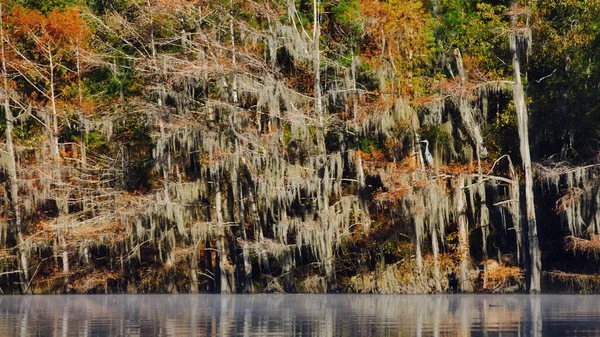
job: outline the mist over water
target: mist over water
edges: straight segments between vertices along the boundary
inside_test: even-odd
[[[592,295],[430,295],[172,295],[63,295],[59,296],[0,296],[0,336],[274,336],[533,336],[600,336],[600,296]]]

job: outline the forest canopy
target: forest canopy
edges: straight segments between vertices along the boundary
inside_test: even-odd
[[[523,0],[501,1],[441,0],[0,0],[0,258],[0,290],[5,293],[194,292],[246,293],[279,292],[435,293],[448,292],[596,292],[600,286],[588,276],[598,274],[600,215],[600,5],[593,1]]]

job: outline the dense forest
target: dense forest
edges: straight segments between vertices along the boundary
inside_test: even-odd
[[[0,0],[0,291],[4,293],[176,293],[337,292],[376,293],[507,292],[600,292],[600,2],[563,0]]]

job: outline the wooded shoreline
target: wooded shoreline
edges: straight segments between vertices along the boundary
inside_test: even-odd
[[[437,293],[460,292],[512,293],[599,292],[600,212],[600,63],[600,4],[572,0],[486,1],[460,0],[103,0],[0,0],[0,197],[0,289],[4,294],[91,293]]]

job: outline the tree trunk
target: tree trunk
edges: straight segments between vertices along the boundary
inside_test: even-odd
[[[233,20],[234,15],[233,0],[230,0],[230,25],[229,27],[230,31],[230,35],[232,54],[232,61],[233,71],[231,75],[231,83],[232,81],[231,90],[231,100],[236,106],[238,102],[238,97],[237,74],[237,63],[236,50],[234,29]]]
[[[58,136],[58,113],[56,103],[56,98],[54,78],[55,71],[54,56],[50,48],[48,48],[48,56],[50,71],[50,78],[49,82],[50,88],[50,96],[52,112],[51,127],[50,126],[51,153],[53,160],[57,160],[60,155],[59,151]]]
[[[81,61],[81,57],[79,47],[76,50],[76,69],[77,73],[78,93],[78,101],[79,115],[81,138],[79,144],[80,147],[81,161],[82,168],[86,169],[87,158],[86,139],[87,135],[87,131],[85,125],[85,118],[84,114],[82,110],[83,98],[83,85],[82,78]]]
[[[512,56],[512,60],[514,81],[513,97],[518,120],[518,131],[520,139],[520,152],[522,160],[525,177],[525,192],[526,222],[528,230],[528,257],[527,262],[528,286],[528,291],[533,294],[541,292],[541,259],[538,239],[533,188],[533,177],[528,134],[528,115],[524,91],[521,80],[520,67],[520,63],[518,53],[518,42],[520,31],[516,26],[517,22],[517,18],[514,14],[511,19],[510,48]]]
[[[6,171],[7,171],[8,177],[10,204],[10,209],[12,214],[13,232],[16,236],[16,240],[18,249],[18,260],[19,262],[21,290],[24,293],[31,293],[29,286],[29,281],[28,261],[26,249],[24,245],[24,239],[22,229],[21,215],[19,207],[18,184],[14,146],[12,137],[13,129],[13,118],[9,103],[7,87],[5,86],[4,94],[5,96],[4,105],[6,124],[6,128],[5,132],[6,138],[6,145],[8,156]],[[3,69],[4,67],[4,59],[3,61]],[[6,84],[6,76],[5,81]]]
[[[431,231],[432,251],[433,255],[434,269],[434,273],[433,278],[434,276],[435,289],[437,293],[441,293],[442,291],[440,280],[441,278],[439,260],[439,251],[438,232],[436,227],[432,225]]]
[[[316,136],[320,154],[325,154],[326,148],[325,144],[324,125],[324,120],[322,104],[322,99],[320,79],[320,33],[319,10],[319,0],[313,0],[313,14],[314,18],[313,29],[313,51],[314,55],[313,56],[314,78],[315,112],[318,118],[318,124]]]
[[[459,49],[455,49],[455,55],[457,66],[462,88],[459,100],[459,112],[460,112],[462,121],[474,144],[474,148],[478,157],[485,158],[488,154],[486,147],[484,146],[482,133],[480,128],[475,119],[473,107],[466,91],[468,82],[467,76],[464,67],[461,53]]]
[[[370,224],[367,195],[365,179],[365,175],[363,165],[362,158],[360,153],[356,152],[356,178],[358,182],[358,191],[360,204],[362,215],[362,220],[361,220],[365,234],[368,235],[370,231]]]
[[[461,176],[458,179],[457,185],[455,187],[455,201],[459,231],[459,248],[460,260],[458,280],[458,290],[461,292],[471,292],[474,290],[468,275],[469,271],[470,259],[468,235],[468,218],[466,212],[466,200],[463,188],[465,185],[465,178]]]
[[[422,274],[423,268],[422,250],[421,246],[423,239],[423,215],[417,214],[414,219],[415,225],[415,256],[416,262],[417,272],[420,276]]]
[[[478,222],[481,228],[482,238],[482,251],[484,260],[488,258],[487,249],[487,239],[489,232],[489,211],[486,204],[486,196],[481,167],[481,159],[488,156],[487,150],[483,142],[483,138],[480,126],[476,122],[474,114],[475,111],[466,91],[468,81],[466,72],[464,68],[461,52],[456,48],[454,52],[456,60],[458,72],[460,79],[462,88],[459,100],[459,109],[463,123],[473,142],[478,166],[478,171],[477,194],[479,197],[479,213]]]
[[[56,103],[55,78],[55,69],[57,66],[54,61],[54,55],[49,47],[48,50],[48,55],[50,71],[50,96],[52,112],[51,133],[51,152],[53,160],[53,164],[56,169],[56,179],[60,183],[62,179],[60,165],[57,159],[60,159],[58,135],[58,111]],[[65,232],[68,227],[65,223],[65,227],[58,230],[59,240],[62,252],[61,251],[64,279],[64,291],[68,290],[70,268],[69,267],[69,259],[64,231]],[[59,202],[57,199],[57,204],[63,204],[62,207],[58,206],[59,212],[59,217],[68,215],[68,195],[65,195],[63,201]]]
[[[18,256],[17,261],[18,261],[21,292],[27,294],[31,293],[29,286],[30,281],[29,276],[28,263],[28,259],[23,236],[20,209],[19,210],[18,180],[15,153],[13,139],[13,126],[14,120],[10,106],[10,92],[8,82],[8,74],[6,62],[5,45],[5,39],[3,27],[3,7],[0,3],[0,38],[2,65],[3,93],[3,102],[6,124],[5,134],[6,140],[6,150],[8,154],[8,159],[6,163],[6,170],[8,177],[10,209],[12,214],[13,232],[16,238]]]
[[[227,203],[230,208],[231,220],[232,222],[236,221],[241,235],[245,239],[245,213],[243,201],[243,190],[240,181],[240,173],[241,159],[239,143],[238,139],[234,139],[234,146],[235,155],[231,175],[231,200]],[[238,97],[237,68],[236,43],[234,31],[234,1],[230,0],[230,23],[229,27],[230,33],[232,61],[233,70],[231,74],[231,102],[234,107],[232,110],[231,127],[236,129],[237,119]],[[251,292],[252,287],[251,272],[251,265],[249,261],[248,251],[242,248],[244,271],[245,275],[244,280],[244,288],[246,292]],[[232,232],[232,244],[237,247],[238,242],[237,237],[238,233]],[[235,198],[238,197],[238,215],[237,222],[235,218]],[[241,278],[237,274],[238,280],[238,290],[242,289]],[[238,260],[236,257],[236,271],[240,271]]]
[[[521,222],[520,207],[520,194],[519,179],[514,169],[512,162],[508,156],[509,160],[510,177],[513,183],[509,187],[509,197],[510,203],[508,207],[516,237],[517,261],[520,265],[523,260],[523,234]]]
[[[64,278],[64,292],[68,292],[69,291],[70,273],[68,250],[65,237],[64,236],[60,230],[59,232],[60,237],[59,240],[61,241],[62,255],[63,270]]]
[[[191,255],[189,259],[190,267],[190,293],[198,293],[199,291],[199,282],[197,273],[198,265],[198,257],[197,250],[194,248]]]
[[[260,242],[264,242],[264,236],[262,228],[262,224],[260,218],[258,210],[258,201],[256,195],[252,190],[256,186],[251,186],[248,191],[249,197],[251,200],[252,213],[254,222],[253,226],[255,230],[254,237],[255,235],[255,241]],[[270,274],[270,266],[267,254],[261,251],[260,250],[257,254],[263,268],[263,273]]]
[[[220,286],[220,292],[223,294],[230,294],[232,291],[232,284],[229,283],[229,278],[231,266],[228,257],[228,252],[226,240],[226,232],[223,217],[221,183],[217,175],[215,199],[215,207],[217,223],[217,250],[219,261],[219,268],[220,276],[219,280]]]
[[[367,236],[370,232],[370,219],[368,205],[365,176],[362,158],[360,152],[355,152],[356,170],[356,179],[358,182],[358,195],[362,214],[361,217],[361,221],[363,225],[364,232]],[[354,123],[355,123],[354,130],[356,134],[360,133],[360,125],[357,114],[358,110],[358,100],[359,100],[357,87],[356,72],[356,59],[352,55],[352,60],[351,69],[354,98],[352,99],[353,107],[352,107]]]
[[[242,242],[241,246],[243,259],[244,271],[244,292],[249,293],[253,293],[254,289],[252,279],[252,265],[250,261],[250,254],[248,245],[247,240],[247,236],[245,226],[246,223],[245,210],[242,185],[238,176],[239,201],[239,215],[240,213],[239,225],[241,236]]]

